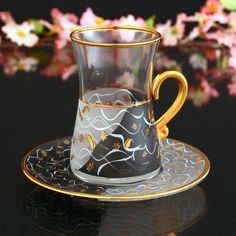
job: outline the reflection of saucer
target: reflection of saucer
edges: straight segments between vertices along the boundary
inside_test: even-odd
[[[102,186],[89,184],[79,179],[73,175],[69,168],[70,138],[68,137],[49,142],[41,145],[26,154],[22,162],[22,168],[24,173],[29,179],[37,184],[49,189],[71,195],[83,197],[99,199],[105,201],[131,201],[157,198],[177,193],[193,187],[203,180],[208,174],[210,167],[207,157],[199,150],[183,142],[171,139],[165,139],[162,141],[160,150],[162,162],[162,172],[157,176],[147,181],[121,186]]]
[[[191,230],[191,227],[200,221],[205,214],[207,209],[205,195],[202,189],[198,186],[185,192],[164,198],[146,201],[119,203],[104,202],[104,203],[91,199],[76,198],[39,188],[30,193],[27,197],[24,205],[24,209],[31,222],[39,228],[55,235],[93,235],[106,236],[115,235],[119,236],[128,235],[142,236],[147,235],[164,235],[181,231]]]

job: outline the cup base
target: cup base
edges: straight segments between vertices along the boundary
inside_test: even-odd
[[[118,186],[123,186],[129,184],[131,184],[144,181],[150,179],[154,177],[160,173],[162,169],[161,165],[159,168],[154,171],[147,174],[142,175],[133,177],[116,178],[112,178],[95,176],[83,173],[79,171],[76,171],[76,173],[71,169],[74,175],[85,182],[93,184],[107,185]]]

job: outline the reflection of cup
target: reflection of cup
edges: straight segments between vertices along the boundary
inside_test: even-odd
[[[97,235],[101,236],[114,235],[121,236],[126,235],[128,236],[133,235],[137,236],[150,235],[163,235],[169,233],[175,233],[180,230],[182,232],[192,226],[199,222],[206,212],[206,199],[204,191],[199,186],[182,193],[159,199],[138,202],[118,203],[99,202],[95,200],[76,198],[39,188],[29,194],[25,202],[24,207],[25,211],[31,222],[40,228],[61,235]]]
[[[71,37],[79,69],[80,86],[80,94],[78,108],[71,149],[71,168],[74,174],[87,182],[104,184],[120,184],[141,181],[152,177],[159,172],[161,165],[159,153],[159,141],[168,135],[167,123],[180,109],[186,97],[187,89],[187,83],[183,75],[174,71],[169,71],[157,76],[153,81],[152,71],[154,58],[161,35],[154,30],[143,28],[121,26],[117,27],[100,27],[84,28],[72,32]],[[162,117],[155,122],[153,108],[153,100],[158,98],[159,90],[162,82],[168,78],[175,78],[179,84],[179,92],[174,103]]]

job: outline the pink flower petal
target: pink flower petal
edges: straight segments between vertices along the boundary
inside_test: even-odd
[[[236,57],[230,57],[228,63],[229,66],[236,69]]]
[[[84,27],[89,26],[95,26],[97,25],[96,22],[96,18],[97,20],[98,16],[96,16],[91,8],[87,8],[85,12],[82,15],[80,21],[80,25]]]
[[[15,21],[12,16],[10,12],[0,12],[0,19],[6,24],[15,24]]]
[[[205,93],[206,93],[213,97],[218,97],[219,95],[218,91],[214,88],[210,86],[208,82],[206,81],[208,80],[202,80],[201,83],[201,85]]]
[[[72,65],[68,67],[65,67],[62,74],[62,78],[63,80],[67,80],[77,69],[77,65],[75,64]]]
[[[53,8],[51,11],[51,16],[54,18],[58,18],[64,15],[62,13],[58,8]]]
[[[36,43],[37,45],[37,43],[39,39],[37,35],[33,34],[28,34],[26,38],[25,37],[24,45],[28,47],[33,47]]]
[[[229,92],[230,95],[235,96],[236,96],[236,76],[235,75],[231,78],[231,82],[227,85]]]
[[[57,49],[61,49],[67,45],[67,40],[64,38],[58,38],[57,40],[56,38],[55,45]]]

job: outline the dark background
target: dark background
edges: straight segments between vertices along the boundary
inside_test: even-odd
[[[87,7],[92,7],[95,13],[106,18],[117,18],[123,15],[132,14],[146,18],[154,14],[157,15],[157,20],[160,22],[170,18],[175,19],[176,14],[180,12],[184,12],[190,14],[195,12],[206,2],[203,0],[197,0],[193,1],[187,0],[166,0],[162,1],[158,0],[151,0],[143,1],[127,0],[108,1],[102,0],[58,0],[42,1],[38,0],[34,1],[30,0],[23,0],[19,1],[13,0],[1,0],[0,7],[1,10],[10,10],[16,18],[17,20],[21,21],[27,18],[41,18],[50,19],[50,10],[54,7],[58,7],[61,11],[66,12],[72,12],[79,16],[84,12]]]
[[[60,78],[47,78],[37,73],[29,74],[19,73],[11,78],[6,77],[0,68],[0,145],[1,149],[0,196],[0,236],[10,235],[49,235],[40,233],[30,226],[23,211],[23,202],[28,193],[34,189],[35,185],[31,184],[23,175],[20,166],[21,159],[27,151],[45,141],[72,134],[77,104],[78,82],[76,76],[66,82],[62,82]],[[227,235],[236,235],[236,194],[235,171],[236,160],[235,153],[236,128],[235,124],[236,116],[236,98],[228,96],[224,89],[219,88],[221,97],[200,108],[194,107],[191,102],[187,102],[179,114],[169,125],[171,131],[170,137],[185,141],[199,148],[208,155],[212,165],[211,173],[201,185],[206,194],[208,203],[208,211],[204,219],[193,230],[183,235],[212,235],[216,236]],[[92,7],[96,14],[106,18],[114,18],[131,13],[146,18],[154,14],[158,16],[156,21],[163,22],[169,18],[174,19],[177,13],[184,12],[191,14],[199,9],[205,1],[175,0],[160,1],[156,0],[138,1],[74,1],[70,0],[64,1],[33,1],[28,0],[14,1],[10,0],[6,1],[0,0],[0,10],[9,10],[19,22],[23,21],[29,18],[39,18],[50,19],[50,9],[57,6],[62,12],[72,12],[79,16],[88,6]],[[187,78],[191,81],[191,72],[187,68],[185,72]]]

